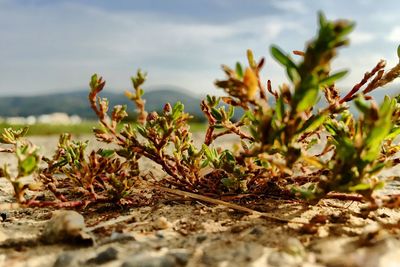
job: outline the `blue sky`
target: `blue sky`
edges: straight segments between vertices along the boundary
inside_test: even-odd
[[[122,90],[130,87],[129,78],[139,67],[149,72],[147,87],[152,88],[167,85],[178,86],[197,94],[216,93],[212,81],[223,76],[219,64],[234,65],[236,61],[245,62],[245,52],[247,48],[252,48],[257,56],[266,56],[265,77],[272,79],[274,87],[287,80],[283,71],[269,56],[269,45],[276,44],[288,51],[304,49],[304,42],[314,36],[316,29],[316,14],[318,10],[323,10],[329,19],[345,18],[357,21],[357,28],[351,35],[351,46],[342,50],[334,65],[337,70],[351,68],[351,73],[339,84],[343,88],[348,88],[358,81],[366,71],[372,68],[379,59],[386,59],[389,66],[397,63],[396,49],[400,41],[400,0],[377,1],[367,0],[324,0],[201,0],[113,0],[0,0],[0,95],[16,95],[44,93],[85,89],[92,73],[100,73],[107,81],[109,90]]]

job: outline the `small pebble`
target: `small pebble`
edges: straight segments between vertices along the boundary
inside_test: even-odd
[[[3,223],[5,221],[9,218],[9,214],[6,212],[0,212],[0,219]]]
[[[256,236],[260,236],[264,234],[264,232],[261,227],[255,226],[255,227],[251,229],[249,233],[252,235]]]
[[[268,257],[268,264],[275,267],[298,266],[302,262],[303,262],[306,255],[305,249],[302,243],[298,239],[291,237],[285,242],[284,246],[281,250],[272,252]]]
[[[184,249],[173,249],[169,251],[168,254],[169,255],[175,258],[178,264],[185,265],[186,265],[189,260],[191,256],[191,254],[188,250]]]
[[[300,265],[303,261],[303,258],[301,257],[289,254],[282,251],[274,251],[269,255],[267,260],[268,264],[267,266],[279,267],[296,266],[302,266]]]
[[[154,228],[157,229],[162,230],[170,228],[172,224],[164,217],[163,216],[158,218],[157,219],[154,223]]]
[[[103,264],[117,259],[118,255],[118,251],[114,248],[112,247],[110,247],[105,250],[101,252],[95,257],[88,260],[87,263],[92,264]]]
[[[71,253],[63,253],[59,255],[53,266],[54,267],[64,267],[73,266],[71,265],[74,259],[74,258]]]
[[[306,251],[302,243],[296,238],[291,237],[287,239],[284,245],[283,251],[289,254],[294,255],[304,256],[306,253]]]
[[[41,239],[44,243],[49,244],[53,244],[61,242],[67,242],[76,244],[81,245],[93,245],[94,242],[93,238],[84,232],[85,224],[83,216],[77,212],[73,211],[58,211],[53,214],[52,218],[48,221],[42,234]]]
[[[244,225],[235,225],[230,228],[231,233],[239,233],[243,231],[245,228],[246,230],[246,226]]]
[[[160,239],[164,239],[165,237],[163,233],[159,231],[158,230],[155,234],[156,237]]]
[[[177,265],[175,258],[169,255],[154,255],[153,253],[145,252],[135,255],[134,255],[127,259],[121,266],[122,267],[173,267]]]
[[[196,239],[197,243],[201,243],[205,241],[207,239],[207,235],[200,235],[196,237]]]
[[[113,232],[109,238],[106,240],[102,242],[104,243],[121,242],[130,241],[134,241],[135,239],[133,235],[126,233]]]

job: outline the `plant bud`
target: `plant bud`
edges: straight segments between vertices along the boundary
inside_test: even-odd
[[[250,99],[254,99],[255,96],[257,92],[258,86],[258,80],[256,75],[252,69],[251,68],[247,68],[244,75],[243,82],[246,87],[247,91],[247,98]]]
[[[154,111],[154,112],[149,113],[146,119],[148,123],[149,122],[156,120],[158,117],[158,116],[157,112]]]
[[[166,103],[163,110],[165,114],[166,113],[170,113],[172,109],[171,105],[169,104],[171,103]]]

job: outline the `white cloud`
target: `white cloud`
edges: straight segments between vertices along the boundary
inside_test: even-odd
[[[306,7],[304,2],[303,1],[289,0],[275,0],[277,1],[272,1],[271,3],[274,7],[279,9],[283,11],[298,13],[299,14],[303,14],[307,13],[308,9]]]
[[[271,39],[276,39],[280,34],[286,30],[301,30],[301,28],[298,22],[298,24],[293,23],[282,20],[272,20],[265,23],[265,34]]]
[[[375,40],[377,37],[374,33],[370,32],[357,31],[357,30],[350,34],[350,40],[352,45],[359,45],[368,43]]]
[[[0,64],[0,70],[5,76],[0,82],[0,90],[25,91],[37,91],[56,88],[79,88],[86,86],[88,78],[94,71],[104,75],[111,87],[122,88],[126,86],[130,74],[138,67],[146,69],[155,80],[150,80],[149,84],[174,84],[196,91],[208,90],[213,81],[213,77],[217,77],[220,73],[218,66],[222,63],[230,64],[234,60],[244,55],[247,48],[262,50],[262,56],[267,53],[266,49],[270,43],[286,30],[293,30],[297,25],[275,16],[245,19],[223,24],[213,24],[205,22],[182,22],[179,18],[157,13],[127,11],[119,13],[99,9],[89,6],[66,3],[62,5],[39,7],[0,9],[0,23],[12,23],[15,31],[0,31],[5,41],[0,46],[0,56],[3,60]],[[26,79],[18,79],[22,72]],[[183,78],[184,72],[188,78]]]
[[[400,26],[397,26],[392,29],[387,37],[387,40],[392,41],[390,42],[400,43]]]
[[[105,76],[111,88],[125,88],[129,83],[129,76],[139,67],[149,72],[149,85],[169,84],[187,88],[196,92],[213,90],[212,83],[215,78],[223,76],[218,66],[222,63],[233,65],[236,60],[246,63],[245,50],[251,47],[257,56],[267,56],[267,75],[276,83],[286,77],[280,65],[275,66],[268,54],[268,46],[275,43],[287,51],[294,49],[302,49],[303,44],[315,34],[316,18],[314,11],[307,10],[316,7],[303,0],[275,0],[271,3],[282,12],[275,14],[268,13],[259,17],[249,16],[234,20],[212,22],[206,18],[193,20],[189,18],[190,14],[173,14],[134,10],[107,10],[88,5],[81,4],[77,1],[71,2],[61,1],[54,4],[41,6],[16,4],[11,0],[0,0],[0,74],[0,90],[11,90],[11,92],[43,91],[51,89],[70,89],[86,87],[88,78],[94,71]],[[357,44],[357,50],[369,51],[366,48],[376,44],[376,39],[383,34],[381,30],[365,28],[369,25],[365,21],[363,30],[352,33],[351,38],[353,44]],[[348,53],[347,58],[351,67],[362,72],[356,75],[357,80],[366,69],[361,62],[356,64],[357,60],[365,62],[365,56],[359,53]],[[398,26],[388,38],[399,40]],[[381,51],[388,51],[389,42],[386,47],[380,46]],[[229,4],[229,0],[222,0],[221,5]],[[392,57],[393,51],[389,50],[388,57]],[[325,1],[318,1],[321,7]],[[340,14],[340,10],[335,11]]]

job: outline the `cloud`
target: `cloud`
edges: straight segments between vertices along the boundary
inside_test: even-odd
[[[289,0],[277,0],[271,2],[272,6],[273,6],[278,9],[283,11],[288,12],[300,14],[304,14],[307,13],[308,10],[304,2],[303,1]]]
[[[377,39],[377,35],[371,32],[366,32],[355,30],[357,31],[352,32],[350,35],[351,44],[358,45],[366,44],[371,42]]]
[[[398,43],[400,43],[400,26],[395,26],[390,32],[388,36],[387,35],[387,40],[391,42]]]
[[[58,5],[32,6],[23,8],[11,5],[6,9],[0,10],[0,23],[13,25],[13,31],[0,30],[5,40],[0,46],[0,55],[3,60],[0,64],[0,69],[5,78],[0,81],[0,90],[35,92],[53,88],[65,89],[86,87],[87,80],[94,71],[104,75],[112,87],[119,88],[126,86],[129,75],[139,66],[147,70],[155,80],[150,80],[149,84],[170,84],[175,82],[179,86],[188,88],[194,91],[211,90],[213,88],[204,88],[205,84],[212,85],[213,78],[219,75],[219,64],[228,63],[244,54],[246,48],[263,49],[265,55],[267,46],[283,32],[293,30],[297,25],[277,16],[252,17],[226,23],[196,22],[183,21],[178,17],[146,11],[131,10],[122,12],[116,11],[112,12],[92,6],[66,2]],[[18,79],[22,72],[25,79]],[[191,78],[183,78],[182,72]]]
[[[273,20],[265,22],[265,32],[266,36],[270,37],[270,39],[276,39],[279,35],[285,31],[290,30],[300,30],[301,32],[301,27],[299,23],[295,23],[282,20]]]
[[[315,34],[316,20],[316,10],[327,10],[328,18],[336,17],[331,14],[344,15],[355,9],[351,1],[345,10],[338,4],[314,0],[311,5],[308,0],[237,1],[221,0],[206,0],[200,4],[193,0],[194,8],[188,0],[180,7],[178,0],[152,0],[160,5],[152,5],[145,1],[138,3],[127,0],[117,1],[125,4],[125,8],[118,7],[114,2],[106,0],[62,0],[58,1],[44,0],[0,0],[0,74],[0,93],[8,92],[17,93],[47,91],[52,89],[65,90],[86,87],[88,78],[94,72],[104,75],[111,88],[124,88],[129,86],[129,76],[139,67],[149,72],[149,85],[171,84],[186,88],[196,92],[213,92],[212,82],[217,77],[223,76],[218,67],[221,63],[232,65],[238,60],[246,63],[245,52],[247,48],[253,49],[256,56],[267,56],[267,73],[276,85],[285,78],[284,70],[268,56],[268,48],[272,43],[277,44],[285,50],[302,49],[305,41]],[[367,54],[371,50],[389,51],[386,56],[391,57],[393,52],[389,42],[378,43],[379,38],[383,35],[383,26],[388,27],[386,22],[369,23],[363,14],[355,13],[353,19],[360,20],[361,31],[356,30],[351,36],[352,43],[357,45],[356,52],[347,54],[348,63],[358,62],[355,57],[362,61],[364,56],[360,51]],[[400,36],[395,27],[387,40],[392,42]]]

